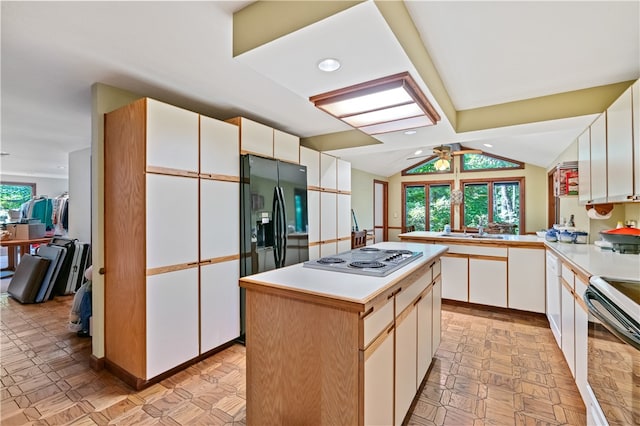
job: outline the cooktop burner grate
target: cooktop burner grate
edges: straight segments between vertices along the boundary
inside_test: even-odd
[[[412,255],[413,253],[412,251],[408,250],[385,250],[385,253],[388,254],[393,254],[408,255]]]
[[[344,263],[345,261],[344,259],[336,257],[324,257],[326,258],[321,258],[317,260],[318,263],[323,264],[333,264]]]
[[[364,247],[359,249],[361,250],[359,251],[370,252],[377,252],[381,250],[379,248],[371,247]]]
[[[349,264],[349,266],[357,268],[382,268],[386,266],[386,265],[380,262],[374,261],[354,261]]]

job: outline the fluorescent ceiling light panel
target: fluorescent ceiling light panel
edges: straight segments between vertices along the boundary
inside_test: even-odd
[[[440,116],[421,91],[408,72],[406,72],[310,97],[310,101],[317,107],[350,125],[372,135],[432,125],[440,121]]]

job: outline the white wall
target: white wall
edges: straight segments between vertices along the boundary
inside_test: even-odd
[[[351,168],[351,206],[356,216],[358,224],[360,230],[366,229],[368,230],[373,229],[373,197],[373,185],[374,180],[386,181],[386,178],[368,173],[357,169]]]
[[[68,234],[69,238],[75,238],[83,242],[91,242],[91,148],[76,151],[69,153],[69,177]]]

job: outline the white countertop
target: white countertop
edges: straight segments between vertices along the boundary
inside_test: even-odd
[[[614,279],[640,281],[640,254],[623,254],[609,250],[604,250],[597,246],[590,244],[571,244],[546,241],[545,245],[556,251],[580,268],[592,275],[602,276]]]
[[[454,232],[445,237],[444,232],[418,231],[414,231],[412,232],[399,234],[399,237],[439,239],[443,241],[468,242],[485,242],[494,244],[501,241],[508,242],[543,243],[545,240],[534,235],[493,234],[484,234],[483,238],[473,238],[472,236],[478,234],[469,233],[465,236],[458,232]]]
[[[304,267],[302,263],[240,278],[242,282],[257,284],[269,287],[299,292],[352,302],[365,304],[375,296],[400,280],[424,264],[439,256],[448,250],[447,246],[432,244],[409,243],[395,242],[382,242],[372,246],[387,249],[402,249],[414,251],[422,251],[423,255],[400,269],[384,277],[367,276],[341,272],[322,270]]]

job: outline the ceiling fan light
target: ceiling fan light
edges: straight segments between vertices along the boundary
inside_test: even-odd
[[[443,171],[448,170],[450,166],[450,162],[446,159],[442,158],[439,158],[436,162],[435,160],[434,167],[439,171]]]

